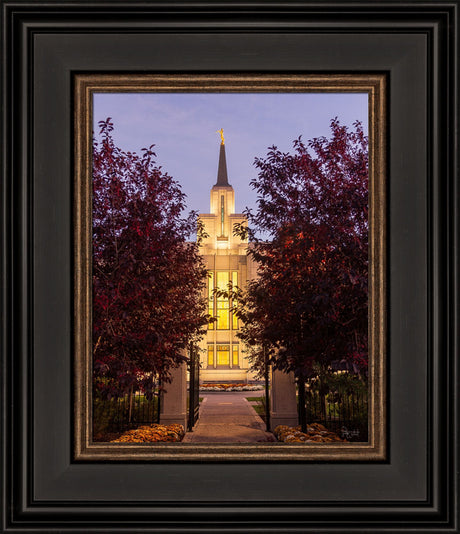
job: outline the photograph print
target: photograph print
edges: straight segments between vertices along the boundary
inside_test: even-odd
[[[287,92],[184,92],[136,91],[94,91],[91,95],[91,226],[90,288],[91,310],[87,424],[88,437],[93,446],[108,446],[108,451],[161,450],[225,452],[231,450],[286,454],[295,449],[297,457],[343,458],[342,452],[364,449],[375,439],[374,426],[383,424],[375,387],[378,354],[370,354],[370,269],[370,168],[372,128],[377,128],[368,91],[351,90]]]

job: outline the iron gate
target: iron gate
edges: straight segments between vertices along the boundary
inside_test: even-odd
[[[200,360],[197,346],[190,342],[189,351],[189,360],[188,364],[189,370],[189,388],[188,411],[188,419],[187,430],[192,431],[193,427],[196,423],[199,417],[199,378]]]

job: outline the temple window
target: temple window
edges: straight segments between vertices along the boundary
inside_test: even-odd
[[[231,312],[230,299],[223,297],[216,297],[213,292],[216,287],[220,290],[227,291],[230,279],[234,288],[238,285],[238,271],[209,271],[210,275],[208,279],[208,312],[212,317],[217,316],[217,321],[209,324],[208,327],[209,330],[238,330],[238,318]]]
[[[217,323],[217,330],[230,330],[230,322],[229,318],[230,312],[229,299],[224,297],[216,298],[217,316],[218,316]],[[223,290],[228,290],[229,278],[229,271],[216,271],[216,285],[218,289]]]
[[[208,284],[208,313],[210,316],[214,316],[214,297],[213,293],[214,285],[214,273],[213,271],[209,271]],[[209,331],[214,329],[214,322],[210,322],[208,326]]]
[[[233,270],[232,275],[232,284],[233,288],[237,287],[238,285],[238,272]],[[238,327],[238,319],[236,315],[232,313],[232,329],[237,331]],[[236,305],[236,302],[232,303]]]
[[[232,346],[232,366],[234,367],[238,367],[239,365],[239,346],[235,344],[233,345]]]
[[[229,366],[230,364],[230,346],[228,345],[217,345],[217,365],[220,366]]]
[[[214,344],[208,344],[207,350],[208,348],[208,367],[212,367],[214,364]]]

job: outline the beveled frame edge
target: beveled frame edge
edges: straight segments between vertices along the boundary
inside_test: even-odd
[[[127,461],[131,460],[158,461],[290,461],[382,461],[387,459],[386,333],[387,329],[386,308],[386,188],[387,74],[371,74],[282,75],[274,74],[220,74],[146,75],[74,74],[74,158],[75,162],[74,205],[74,459],[78,461]],[[91,294],[91,206],[92,94],[98,92],[186,92],[366,92],[369,97],[369,352],[370,403],[369,418],[369,442],[344,444],[333,446],[311,446],[299,444],[241,445],[218,444],[208,445],[170,443],[166,444],[142,445],[95,443],[91,442]]]

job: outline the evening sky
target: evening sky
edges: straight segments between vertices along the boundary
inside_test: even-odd
[[[269,147],[274,145],[284,152],[293,152],[293,140],[301,136],[304,141],[321,136],[330,136],[330,120],[337,116],[341,123],[350,126],[357,120],[361,121],[366,133],[368,126],[368,94],[327,93],[277,94],[192,94],[170,93],[166,94],[114,93],[94,95],[94,129],[97,133],[97,122],[111,116],[114,123],[113,141],[123,150],[140,153],[142,148],[154,144],[157,164],[166,172],[179,182],[187,196],[187,211],[194,210],[204,213],[209,213],[209,190],[216,183],[220,138],[217,130],[224,128],[229,183],[235,188],[236,211],[241,212],[246,206],[255,207],[256,195],[248,183],[258,175],[254,163],[255,157],[266,157]]]

